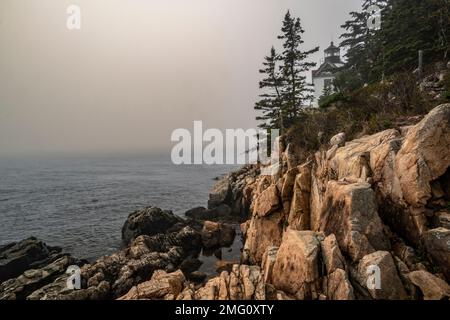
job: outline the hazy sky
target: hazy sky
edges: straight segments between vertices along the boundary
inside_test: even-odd
[[[0,154],[60,152],[140,152],[169,149],[171,132],[176,128],[192,128],[194,120],[202,120],[207,128],[255,128],[253,105],[258,95],[259,68],[270,47],[279,43],[276,37],[280,32],[282,19],[287,9],[301,18],[305,30],[305,50],[319,45],[323,51],[332,38],[336,41],[340,32],[339,26],[346,20],[349,11],[359,8],[361,0],[61,0],[0,0]],[[81,31],[70,31],[66,28],[67,8],[71,3],[81,7]],[[313,58],[317,62],[323,55],[322,51]]]

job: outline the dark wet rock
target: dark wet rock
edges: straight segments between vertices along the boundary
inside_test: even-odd
[[[430,230],[425,233],[424,240],[425,246],[429,255],[434,263],[445,273],[446,279],[450,281],[450,230],[443,228],[439,228]]]
[[[224,260],[221,260],[217,261],[215,266],[216,268],[217,273],[220,274],[224,271],[228,272],[229,274],[232,270],[234,264],[235,265],[239,264],[239,261],[232,261]]]
[[[190,256],[189,256],[181,263],[180,268],[185,274],[189,274],[194,272],[202,265],[202,261],[201,261],[197,258]]]
[[[191,218],[198,219],[198,217],[202,217],[205,211],[209,210],[204,207],[200,206],[201,207],[196,207],[188,210],[185,212],[185,216]]]
[[[153,273],[157,270],[162,270],[169,273],[179,270],[183,271],[188,279],[198,283],[203,281],[208,276],[197,271],[202,263],[198,258],[203,246],[202,232],[203,224],[194,219],[183,220],[169,211],[164,211],[158,208],[150,207],[130,214],[125,223],[122,232],[126,247],[108,256],[103,257],[91,263],[85,264],[67,255],[60,254],[60,249],[49,247],[33,238],[6,246],[1,248],[3,267],[10,267],[16,259],[23,264],[22,273],[9,273],[10,279],[2,283],[0,289],[0,298],[5,299],[91,300],[106,299],[115,299],[125,294],[132,288],[151,279]],[[233,226],[218,223],[218,237],[215,246],[232,245],[235,235],[235,231]],[[68,288],[67,282],[70,275],[66,273],[67,267],[74,264],[80,266],[81,290],[72,290]]]
[[[197,271],[195,271],[187,275],[188,280],[189,280],[196,283],[200,283],[204,282],[207,277],[207,274],[203,272]]]
[[[152,236],[161,233],[165,233],[169,231],[175,231],[181,229],[184,223],[182,219],[176,216],[170,211],[164,211],[156,207],[149,207],[142,210],[139,210],[129,215],[122,229],[122,238],[125,244],[129,244],[134,239],[141,235],[145,235]]]
[[[122,250],[109,256],[101,258],[92,264],[84,266],[81,270],[82,281],[82,289],[70,294],[70,298],[74,298],[74,294],[83,299],[106,299],[117,298],[128,292],[132,287],[144,281],[149,280],[155,270],[164,270],[167,272],[171,272],[183,263],[187,266],[186,258],[191,255],[198,255],[201,247],[200,234],[196,231],[188,226],[177,232],[173,232],[168,234],[160,234],[153,236],[142,235],[133,240],[128,248]]]
[[[247,217],[250,211],[252,188],[252,186],[260,172],[260,169],[258,165],[247,165],[221,178],[214,187],[209,196],[208,209],[215,209],[225,205],[232,211],[228,213],[222,211],[218,213],[221,219],[225,213],[235,218],[243,218]],[[203,220],[214,220],[213,216],[203,218]]]
[[[223,256],[222,249],[220,248],[218,249],[216,249],[213,254],[214,254],[214,255],[217,259],[221,260]]]
[[[225,203],[230,200],[231,190],[231,186],[230,181],[228,176],[227,176],[216,183],[213,189],[209,195],[208,206],[209,210],[216,207],[223,203]]]
[[[203,207],[199,207],[189,210],[185,214],[185,216],[196,220],[215,220],[213,221],[222,220],[233,220],[232,209],[226,204],[221,204],[216,207],[212,209],[207,209]]]
[[[448,210],[446,211],[438,212],[434,214],[433,219],[434,217],[434,221],[433,222],[436,227],[437,228],[441,227],[443,228],[450,229],[450,210]]]
[[[75,263],[75,260],[68,255],[65,255],[58,259],[41,268],[27,270],[21,275],[16,278],[10,279],[0,284],[0,300],[9,300],[24,299],[33,292],[38,289],[54,281],[59,275],[64,274],[69,266]]]
[[[143,235],[136,238],[130,245],[128,249],[129,253],[132,257],[138,257],[144,253],[155,252],[168,252],[172,247],[177,246],[183,248],[186,252],[197,251],[201,249],[201,238],[199,233],[191,227],[187,226],[179,231],[173,232],[166,234],[158,234],[153,236]]]
[[[111,255],[103,257],[92,263],[83,265],[80,261],[74,259],[67,255],[39,269],[28,269],[21,276],[3,282],[0,286],[0,299],[40,299],[87,300],[110,299],[117,298],[126,293],[134,286],[150,279],[155,270],[165,270],[170,273],[181,266],[191,272],[198,268],[198,264],[188,262],[188,257],[199,255],[201,248],[201,238],[200,233],[188,226],[186,226],[177,231],[168,231],[151,236],[147,235],[140,235],[131,241],[127,247]],[[65,274],[67,267],[74,264],[80,266],[81,290],[70,290],[67,286],[68,274]],[[160,211],[155,214],[167,214]]]
[[[6,245],[0,248],[0,283],[5,280],[19,276],[26,270],[34,268],[39,268],[61,257],[61,248],[57,247],[52,247],[47,245],[33,237],[17,242]]]
[[[62,274],[62,275],[58,277],[52,282],[36,290],[25,298],[28,300],[64,300],[68,299],[79,300],[83,300],[80,295],[77,299],[75,298],[77,291],[67,287],[67,281],[70,275],[66,274]]]

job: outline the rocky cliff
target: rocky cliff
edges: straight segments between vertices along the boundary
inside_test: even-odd
[[[282,139],[278,140],[281,162],[278,170],[273,176],[259,176],[248,188],[252,189],[251,218],[241,226],[246,236],[242,257],[243,263],[260,266],[267,286],[278,292],[278,296],[296,299],[391,299],[448,298],[450,293],[448,283],[450,279],[450,232],[449,228],[450,206],[450,104],[445,104],[436,108],[415,125],[388,130],[347,142],[343,133],[332,138],[328,147],[318,152],[303,163],[296,162],[295,148]],[[375,271],[379,271],[380,283],[374,289],[369,282],[376,277]]]
[[[281,161],[272,175],[255,175],[261,168],[245,169],[220,181],[211,196],[216,207],[225,203],[229,206],[247,204],[248,219],[240,225],[245,238],[241,261],[202,285],[193,285],[179,273],[159,273],[152,279],[132,289],[123,299],[155,298],[160,299],[273,299],[284,300],[299,299],[342,300],[365,299],[450,299],[450,224],[450,104],[435,108],[417,124],[388,130],[346,142],[344,134],[337,134],[326,147],[304,161],[298,151],[298,147],[289,143],[285,136],[276,141]],[[242,197],[230,198],[232,188]]]
[[[195,208],[186,212],[187,219],[176,217],[171,212],[152,207],[130,214],[121,231],[125,247],[116,253],[91,263],[75,259],[32,238],[0,248],[0,299],[231,299],[297,299],[342,300],[365,299],[450,299],[450,150],[450,103],[436,107],[417,123],[345,142],[345,134],[338,134],[314,154],[305,159],[299,147],[290,142],[288,137],[278,138],[275,150],[279,153],[280,163],[246,166],[220,180],[210,194],[208,208]],[[208,277],[197,271],[199,265],[198,256],[200,251],[229,246],[236,235],[229,221],[240,221],[244,240],[240,262],[222,262],[217,276]],[[74,263],[81,267],[81,290],[67,289],[66,267]],[[261,170],[270,165],[276,170]],[[260,172],[272,172],[266,176]]]

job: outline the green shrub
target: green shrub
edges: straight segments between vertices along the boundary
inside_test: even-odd
[[[448,102],[446,101],[450,100],[450,71],[447,71],[444,77],[443,86],[445,91],[443,95],[444,102]]]
[[[450,71],[447,71],[444,77],[444,81],[443,82],[444,88],[448,91],[450,91]]]
[[[339,92],[338,93],[334,93],[319,100],[319,107],[323,109],[328,107],[338,102],[346,102],[347,100],[347,98],[343,93]]]
[[[449,100],[450,100],[450,89],[448,92],[447,90],[444,94],[444,99]]]
[[[380,131],[396,127],[401,119],[408,119],[408,117],[427,113],[432,107],[436,106],[436,101],[427,101],[428,97],[422,95],[417,85],[417,80],[412,73],[399,73],[382,82],[370,84],[348,93],[336,93],[326,97],[319,103],[320,109],[306,110],[290,127],[287,133],[288,142],[295,142],[307,154],[318,150],[331,139],[331,137],[340,132],[345,132],[348,141],[364,135],[373,134]]]

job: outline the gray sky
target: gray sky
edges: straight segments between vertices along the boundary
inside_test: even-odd
[[[0,154],[60,152],[145,152],[170,149],[170,134],[176,128],[192,129],[194,120],[203,120],[205,128],[255,128],[253,105],[258,96],[259,67],[272,44],[277,46],[282,19],[287,9],[301,18],[305,30],[305,50],[319,45],[323,51],[333,37],[336,42],[340,31],[339,26],[346,20],[349,11],[359,8],[361,0],[61,0],[0,0]],[[66,9],[71,3],[81,6],[81,31],[69,31],[66,27]],[[323,55],[322,51],[313,58],[317,62]]]

